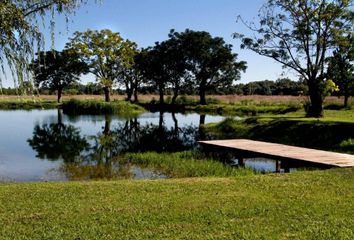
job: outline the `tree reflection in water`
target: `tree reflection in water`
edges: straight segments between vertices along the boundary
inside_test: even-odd
[[[69,180],[94,179],[133,178],[134,174],[129,164],[121,164],[119,160],[123,153],[132,152],[145,152],[149,151],[164,152],[174,152],[188,150],[196,146],[200,129],[194,126],[187,126],[179,127],[177,119],[172,112],[172,118],[175,126],[167,128],[164,119],[164,114],[160,112],[158,125],[151,124],[141,125],[138,118],[133,118],[117,124],[112,128],[112,119],[110,115],[105,116],[105,123],[102,131],[96,135],[88,136],[82,136],[80,129],[68,124],[63,124],[60,110],[58,113],[58,122],[53,124],[45,124],[35,126],[32,138],[28,140],[29,145],[37,152],[37,157],[41,159],[56,160],[62,160],[63,163],[60,169]]]

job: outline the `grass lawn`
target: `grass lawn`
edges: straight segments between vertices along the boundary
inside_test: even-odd
[[[334,169],[326,171],[302,172],[277,175],[258,175],[230,178],[189,178],[169,180],[141,181],[75,182],[63,183],[17,183],[0,185],[0,239],[204,239],[353,239],[354,233],[354,169]]]

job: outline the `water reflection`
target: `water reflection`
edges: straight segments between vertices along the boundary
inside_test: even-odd
[[[80,156],[80,153],[89,147],[89,143],[81,134],[79,129],[71,125],[67,125],[62,122],[62,115],[60,111],[58,111],[58,119],[57,123],[37,125],[34,127],[32,139],[27,140],[29,144],[37,153],[36,157],[41,159],[56,160],[62,159],[65,162],[75,162],[81,160],[77,160],[77,157]]]
[[[145,152],[149,151],[164,152],[174,152],[188,150],[195,147],[201,133],[202,129],[194,125],[187,125],[179,126],[178,119],[173,112],[170,117],[174,123],[170,126],[167,126],[164,118],[166,114],[160,112],[158,124],[148,123],[142,124],[139,118],[134,118],[122,121],[114,121],[110,115],[104,116],[104,125],[101,130],[95,134],[84,135],[79,128],[67,123],[63,123],[63,118],[62,113],[58,110],[58,118],[56,123],[50,123],[36,124],[34,128],[32,138],[27,140],[32,149],[37,153],[36,157],[40,159],[47,159],[53,161],[62,159],[62,163],[58,170],[70,180],[91,179],[134,178],[142,178],[142,176],[149,176],[149,178],[156,178],[167,177],[160,174],[142,169],[138,167],[120,163],[119,159],[124,153],[131,152]],[[201,116],[201,122],[205,122],[205,116]]]

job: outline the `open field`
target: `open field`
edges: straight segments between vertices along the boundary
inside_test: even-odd
[[[327,239],[352,239],[354,234],[354,169],[336,170],[305,172],[277,175],[263,175],[232,178],[190,178],[170,180],[140,181],[80,182],[58,183],[38,183],[4,184],[0,185],[0,239],[168,239]]]
[[[238,102],[246,104],[255,103],[255,104],[270,103],[280,104],[293,103],[302,103],[307,100],[307,96],[274,96],[252,95],[248,96],[232,95],[208,95],[207,98],[210,99],[215,99],[218,101],[225,103],[233,103]],[[11,101],[32,100],[55,101],[57,99],[56,95],[23,96],[4,95],[0,95],[0,101]],[[80,100],[103,100],[105,96],[95,95],[63,95],[63,101],[68,100],[73,98]],[[153,99],[158,100],[160,96],[156,95],[139,95],[139,100],[143,102],[147,102],[153,100]],[[327,97],[325,103],[328,104],[342,104],[343,100],[342,98],[334,97]],[[126,96],[122,95],[112,95],[111,98],[113,100],[124,100]],[[199,96],[185,96],[198,102]],[[168,97],[166,95],[166,100]]]

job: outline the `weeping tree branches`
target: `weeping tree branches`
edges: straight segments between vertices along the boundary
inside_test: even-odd
[[[29,64],[34,55],[34,48],[38,52],[44,49],[44,39],[43,34],[40,29],[40,26],[45,23],[44,16],[49,13],[51,14],[50,26],[50,30],[52,33],[52,38],[54,38],[54,26],[55,24],[54,17],[56,13],[63,14],[68,18],[70,14],[74,13],[77,8],[82,4],[86,4],[88,0],[0,0],[0,64],[1,68],[0,73],[0,84],[2,83],[2,79],[6,77],[6,66],[9,68],[14,80],[15,86],[21,84],[25,78],[29,78]]]

